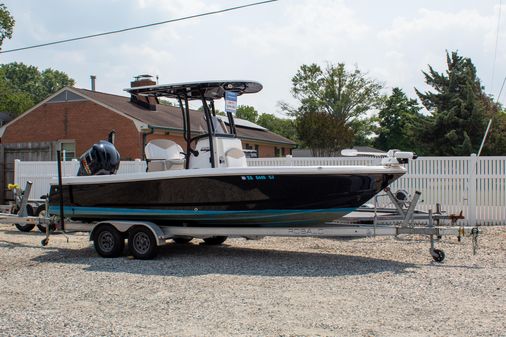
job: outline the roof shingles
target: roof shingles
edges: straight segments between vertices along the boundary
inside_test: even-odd
[[[156,111],[147,109],[130,102],[130,97],[122,96],[84,89],[76,88],[71,88],[82,95],[99,102],[131,117],[151,127],[166,128],[171,129],[182,130],[183,122],[180,109],[176,107],[158,104]],[[282,136],[267,130],[254,129],[236,125],[237,134],[239,138],[254,140],[263,142],[283,144],[294,146],[294,142]],[[194,110],[190,110],[191,127],[193,132],[202,132],[203,118],[202,112]]]

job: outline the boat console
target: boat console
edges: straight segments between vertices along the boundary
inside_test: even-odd
[[[247,167],[247,162],[245,154],[242,149],[242,145],[241,140],[237,138],[215,136],[212,141],[214,150],[216,154],[216,163],[215,167],[220,168]],[[190,169],[201,168],[211,168],[211,156],[209,142],[209,138],[202,138],[197,143],[196,148],[197,156],[193,153],[191,154],[189,167]]]

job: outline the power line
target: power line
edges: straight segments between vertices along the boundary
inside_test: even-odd
[[[496,105],[499,101],[499,99],[502,93],[504,87],[506,83],[506,76],[503,81],[502,85],[496,100]]]
[[[500,30],[501,15],[502,9],[502,0],[499,0],[499,9],[497,25],[496,34],[495,48],[494,55],[492,70],[491,83],[491,88],[489,89],[493,90],[494,82],[495,69],[497,56],[498,43]]]
[[[278,1],[279,0],[267,0],[263,1],[257,2],[234,7],[193,15],[169,20],[162,21],[154,23],[138,26],[111,31],[83,36],[40,44],[7,50],[1,51],[0,49],[0,54],[15,52],[30,49],[37,48],[70,42],[98,37],[108,35],[120,33],[128,31],[140,29],[170,23],[187,20],[195,18],[217,14],[236,10],[265,4]]]

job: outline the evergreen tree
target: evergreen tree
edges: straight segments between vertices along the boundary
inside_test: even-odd
[[[468,155],[472,153],[477,153],[487,124],[487,115],[491,113],[487,108],[494,105],[490,97],[485,94],[479,79],[476,75],[476,69],[471,60],[461,56],[456,52],[452,52],[451,56],[447,51],[447,70],[443,73],[438,73],[429,64],[429,72],[423,72],[427,84],[435,90],[423,93],[417,90],[416,91],[422,103],[431,114],[428,120],[429,122],[422,138],[432,155]]]
[[[420,144],[418,137],[418,132],[423,121],[423,116],[419,113],[420,107],[415,99],[409,99],[400,88],[394,88],[391,95],[385,101],[384,107],[380,111],[378,115],[379,125],[378,136],[374,142],[374,146],[380,149],[387,151],[390,149],[399,149],[409,151],[414,151],[418,153],[423,153],[423,148]]]

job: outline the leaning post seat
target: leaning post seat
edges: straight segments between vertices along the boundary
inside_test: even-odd
[[[145,153],[147,165],[147,172],[170,170],[173,169],[183,169],[185,161],[182,147],[173,141],[165,139],[156,139],[149,142],[145,147]]]

